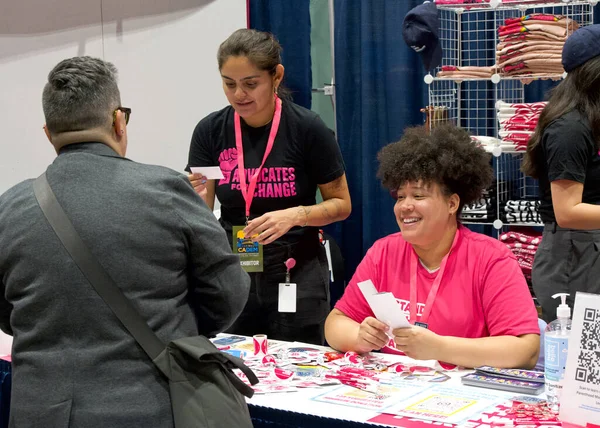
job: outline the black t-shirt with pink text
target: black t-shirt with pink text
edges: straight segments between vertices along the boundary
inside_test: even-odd
[[[307,206],[316,204],[317,185],[331,182],[344,174],[344,165],[339,147],[331,130],[327,127],[316,113],[288,101],[283,101],[281,121],[273,147],[259,175],[250,211],[251,219],[268,212],[299,206]],[[187,168],[199,166],[220,166],[225,178],[216,182],[216,196],[221,204],[221,222],[228,232],[233,225],[245,225],[245,202],[241,194],[234,126],[234,109],[230,106],[207,116],[198,123],[192,136]],[[256,128],[250,127],[241,119],[246,177],[247,183],[262,162],[272,123]],[[288,238],[293,240],[302,234],[302,228],[294,228],[288,234]]]

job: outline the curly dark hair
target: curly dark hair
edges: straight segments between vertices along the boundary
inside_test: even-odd
[[[455,193],[459,196],[460,200],[457,216],[461,213],[464,205],[472,203],[481,197],[483,190],[489,187],[493,178],[493,170],[490,160],[491,156],[471,140],[469,133],[465,130],[450,124],[441,124],[430,130],[425,126],[407,128],[400,141],[387,145],[378,152],[379,168],[378,175],[384,187],[394,192],[407,182],[416,182],[421,180],[427,184],[438,183],[445,195],[449,196]]]

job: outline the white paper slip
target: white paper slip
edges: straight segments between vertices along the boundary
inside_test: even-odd
[[[191,167],[190,169],[192,173],[199,173],[203,175],[208,179],[221,179],[225,178],[219,166],[213,166],[211,167]]]
[[[370,279],[357,284],[363,294],[375,316],[375,318],[389,326],[393,329],[411,326],[403,312],[401,307],[396,300],[393,294],[389,292],[385,292],[379,293]]]

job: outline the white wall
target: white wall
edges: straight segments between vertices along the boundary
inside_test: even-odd
[[[246,26],[246,0],[0,0],[0,128],[2,135],[0,154],[0,193],[26,178],[32,178],[42,173],[56,155],[47,141],[42,128],[44,121],[41,103],[41,94],[48,72],[62,59],[78,55],[96,56],[112,62],[119,70],[122,104],[133,109],[128,131],[129,137],[128,157],[140,162],[164,165],[180,171],[185,167],[191,134],[195,125],[203,116],[226,105],[217,68],[216,53],[219,44],[233,31]],[[0,356],[8,348],[4,339],[0,336]]]

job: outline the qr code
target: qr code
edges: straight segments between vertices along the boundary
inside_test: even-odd
[[[575,380],[595,385],[600,386],[600,311],[592,308],[585,308],[584,314],[580,354],[579,352],[575,376]]]

